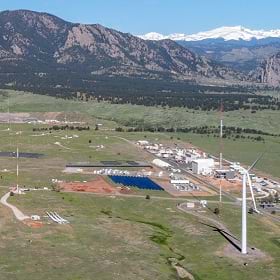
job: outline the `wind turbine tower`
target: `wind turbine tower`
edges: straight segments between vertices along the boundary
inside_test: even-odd
[[[242,183],[242,226],[241,253],[243,254],[247,254],[247,193],[246,195],[247,187],[247,181],[249,186],[253,203],[254,210],[257,214],[261,212],[257,209],[253,191],[251,178],[249,173],[252,168],[256,165],[263,155],[263,153],[249,168],[247,171],[245,168],[242,168],[242,178],[243,176]]]
[[[243,254],[247,254],[247,219],[246,194],[246,184],[247,186],[246,177],[246,173],[245,171],[243,175],[242,194],[242,232],[241,249],[241,253]]]

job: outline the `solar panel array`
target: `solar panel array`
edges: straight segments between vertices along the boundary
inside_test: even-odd
[[[115,164],[117,166],[123,164],[121,162],[115,161],[102,161],[100,162],[104,165],[114,166]]]
[[[147,177],[139,177],[127,176],[123,176],[111,175],[113,176],[109,176],[109,177],[114,183],[129,187],[135,187],[141,189],[154,190],[161,191],[164,189],[163,188]]]
[[[139,163],[134,161],[126,161],[127,164],[135,166],[139,165]]]
[[[28,153],[20,152],[19,154],[19,158],[40,158],[44,156],[44,154],[34,153]],[[15,152],[0,152],[0,157],[17,157],[17,153]]]

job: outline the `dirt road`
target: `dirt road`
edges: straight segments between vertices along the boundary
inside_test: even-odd
[[[11,204],[7,202],[7,200],[10,196],[10,192],[6,193],[3,197],[2,195],[0,202],[5,206],[11,209],[13,212],[16,218],[20,221],[27,220],[25,219],[29,219],[31,218],[27,216],[22,213],[18,208]]]

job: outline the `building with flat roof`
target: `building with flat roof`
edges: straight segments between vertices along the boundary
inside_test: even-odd
[[[197,159],[192,161],[192,172],[196,174],[201,174],[205,175],[207,174],[211,174],[214,167],[214,159],[210,158],[200,158],[202,159]]]
[[[235,171],[233,170],[227,169],[229,170],[216,170],[215,173],[215,177],[218,178],[229,180],[233,180],[235,177]]]

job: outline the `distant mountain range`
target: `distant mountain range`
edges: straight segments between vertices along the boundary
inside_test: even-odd
[[[0,84],[8,86],[33,87],[43,86],[56,88],[61,87],[94,90],[96,86],[96,80],[102,77],[110,78],[117,77],[132,79],[183,81],[213,85],[250,84],[257,82],[262,82],[276,86],[279,80],[274,78],[275,74],[269,76],[265,71],[274,71],[277,67],[266,67],[262,64],[255,64],[250,73],[245,73],[223,58],[222,53],[228,54],[241,46],[229,47],[218,40],[213,44],[205,43],[205,40],[199,41],[199,45],[195,45],[190,41],[174,41],[169,39],[159,40],[145,40],[133,35],[121,32],[96,24],[87,24],[71,23],[49,14],[23,10],[0,12]],[[280,49],[276,44],[270,51],[274,56]],[[131,88],[135,87],[135,83],[130,83]],[[254,48],[254,56],[257,52]],[[279,62],[276,58],[275,63]]]
[[[168,35],[164,35],[152,32],[138,37],[148,40],[159,40],[168,39],[173,40],[194,52],[209,59],[219,62],[236,70],[247,73],[256,71],[257,68],[272,56],[276,55],[280,50],[280,29],[267,31],[263,30],[253,30],[240,26],[235,26],[231,27],[222,27],[207,31],[189,35],[176,33]]]
[[[222,39],[226,41],[235,40],[241,40],[245,41],[258,40],[270,38],[280,38],[280,29],[272,30],[268,31],[262,30],[253,30],[240,26],[234,26],[230,27],[226,26],[207,31],[189,35],[180,33],[176,33],[168,35],[163,35],[159,33],[153,32],[148,33],[144,35],[139,35],[140,38],[147,40],[161,40],[168,39],[176,41],[200,41],[210,39]]]

